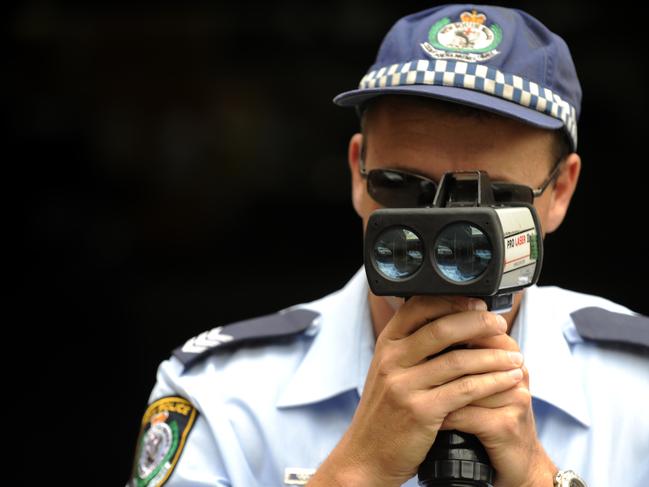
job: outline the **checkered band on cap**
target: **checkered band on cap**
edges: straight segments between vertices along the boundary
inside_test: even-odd
[[[532,109],[563,121],[575,147],[577,143],[577,117],[575,107],[550,90],[536,83],[515,75],[504,73],[494,68],[481,64],[450,60],[417,60],[382,67],[372,71],[363,77],[359,85],[360,90],[375,88],[394,87],[410,85],[435,85],[462,88],[485,93]]]

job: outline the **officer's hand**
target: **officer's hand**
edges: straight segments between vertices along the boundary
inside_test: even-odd
[[[496,471],[496,487],[553,486],[552,475],[558,470],[545,452],[537,437],[529,388],[529,376],[527,370],[523,365],[524,377],[516,386],[510,389],[476,401],[447,415],[441,429],[455,429],[476,435],[484,446]],[[501,349],[515,352],[519,351],[517,343],[507,334],[470,341],[470,346],[492,349]]]
[[[465,298],[451,298],[415,296],[398,310],[377,339],[375,352],[360,402],[349,429],[334,450],[317,471],[309,485],[328,485],[399,486],[416,474],[418,467],[424,459],[447,415],[486,398],[511,389],[521,381],[523,373],[506,350],[494,349],[470,349],[454,350],[429,360],[427,359],[453,345],[490,337],[506,336],[506,322],[502,317],[485,311],[484,302]]]

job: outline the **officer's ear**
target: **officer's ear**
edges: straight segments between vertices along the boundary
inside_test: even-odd
[[[365,188],[365,182],[360,173],[360,165],[363,141],[363,135],[360,133],[355,133],[350,140],[348,150],[348,162],[351,173],[352,201],[355,210],[359,216],[363,217],[363,204]]]
[[[581,160],[578,154],[572,152],[567,158],[562,169],[559,174],[553,187],[551,192],[549,205],[547,215],[545,232],[550,233],[556,230],[560,225],[564,219],[569,207],[570,202],[576,188],[581,168]]]

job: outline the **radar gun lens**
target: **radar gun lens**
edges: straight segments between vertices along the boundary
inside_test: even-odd
[[[434,258],[438,269],[445,278],[457,283],[463,283],[475,280],[486,270],[492,258],[492,246],[487,236],[477,227],[469,223],[463,222],[452,224],[443,229],[437,238],[433,250]]]
[[[423,262],[423,247],[421,239],[412,231],[404,227],[394,227],[388,229],[379,235],[374,244],[373,249],[373,255],[378,271],[385,277],[395,280],[404,280],[414,275],[421,266]]]

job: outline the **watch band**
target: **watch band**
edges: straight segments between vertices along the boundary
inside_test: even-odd
[[[572,470],[561,470],[555,475],[553,483],[554,487],[587,487],[587,485],[583,479]]]

